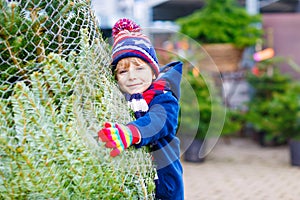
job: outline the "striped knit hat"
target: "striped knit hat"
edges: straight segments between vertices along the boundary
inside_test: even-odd
[[[114,40],[112,52],[112,67],[114,71],[117,64],[121,59],[129,57],[136,57],[140,58],[150,65],[154,72],[157,77],[159,71],[159,67],[158,60],[156,56],[155,50],[147,36],[141,33],[141,29],[139,25],[129,19],[123,18],[117,21],[112,30],[112,35]]]

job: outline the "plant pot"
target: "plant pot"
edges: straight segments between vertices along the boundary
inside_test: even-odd
[[[225,44],[204,44],[202,45],[203,49],[207,52],[208,56],[207,55],[204,59],[200,60],[200,68],[209,70],[213,71],[217,71],[218,70],[221,72],[230,72],[237,71],[239,63],[242,57],[243,49],[236,48],[234,45],[227,43],[229,44],[223,43]]]
[[[300,166],[300,141],[296,140],[290,140],[289,143],[290,151],[291,165],[294,166]]]
[[[204,162],[205,158],[204,157],[205,150],[204,141],[199,139],[194,139],[190,145],[189,146],[184,153],[184,160],[188,162],[195,162],[199,163],[200,162]]]

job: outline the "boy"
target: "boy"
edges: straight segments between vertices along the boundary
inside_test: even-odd
[[[149,146],[155,163],[158,177],[155,181],[156,185],[155,199],[161,199],[180,200],[184,199],[184,194],[182,174],[182,167],[180,161],[180,144],[179,140],[176,136],[176,132],[178,123],[180,87],[182,68],[182,62],[174,62],[167,65],[161,70],[160,70],[155,51],[150,41],[145,35],[140,32],[140,27],[132,21],[128,19],[121,19],[113,26],[113,36],[114,40],[112,56],[112,68],[121,91],[123,92],[130,106],[134,112],[136,120],[125,125],[107,122],[104,126],[98,133],[100,139],[106,143],[106,147],[112,148],[110,155],[113,157],[118,155],[124,150],[132,145],[138,148],[144,146]]]

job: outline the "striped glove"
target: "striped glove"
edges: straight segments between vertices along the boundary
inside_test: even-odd
[[[106,122],[104,125],[104,129],[103,127],[98,133],[99,138],[104,142],[106,143],[105,147],[114,149],[110,152],[110,156],[114,157],[118,155],[124,150],[128,148],[130,146],[134,144],[139,143],[140,139],[140,135],[138,130],[135,126],[131,125],[127,126],[115,123]]]

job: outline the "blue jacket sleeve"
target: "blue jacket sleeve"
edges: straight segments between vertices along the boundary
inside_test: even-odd
[[[139,144],[135,145],[137,147],[148,145],[167,136],[172,139],[176,133],[178,122],[179,104],[177,99],[173,96],[171,92],[167,92],[157,96],[153,99],[149,105],[149,111],[143,116],[134,121],[129,123],[137,127],[140,132],[141,136],[141,140]]]

